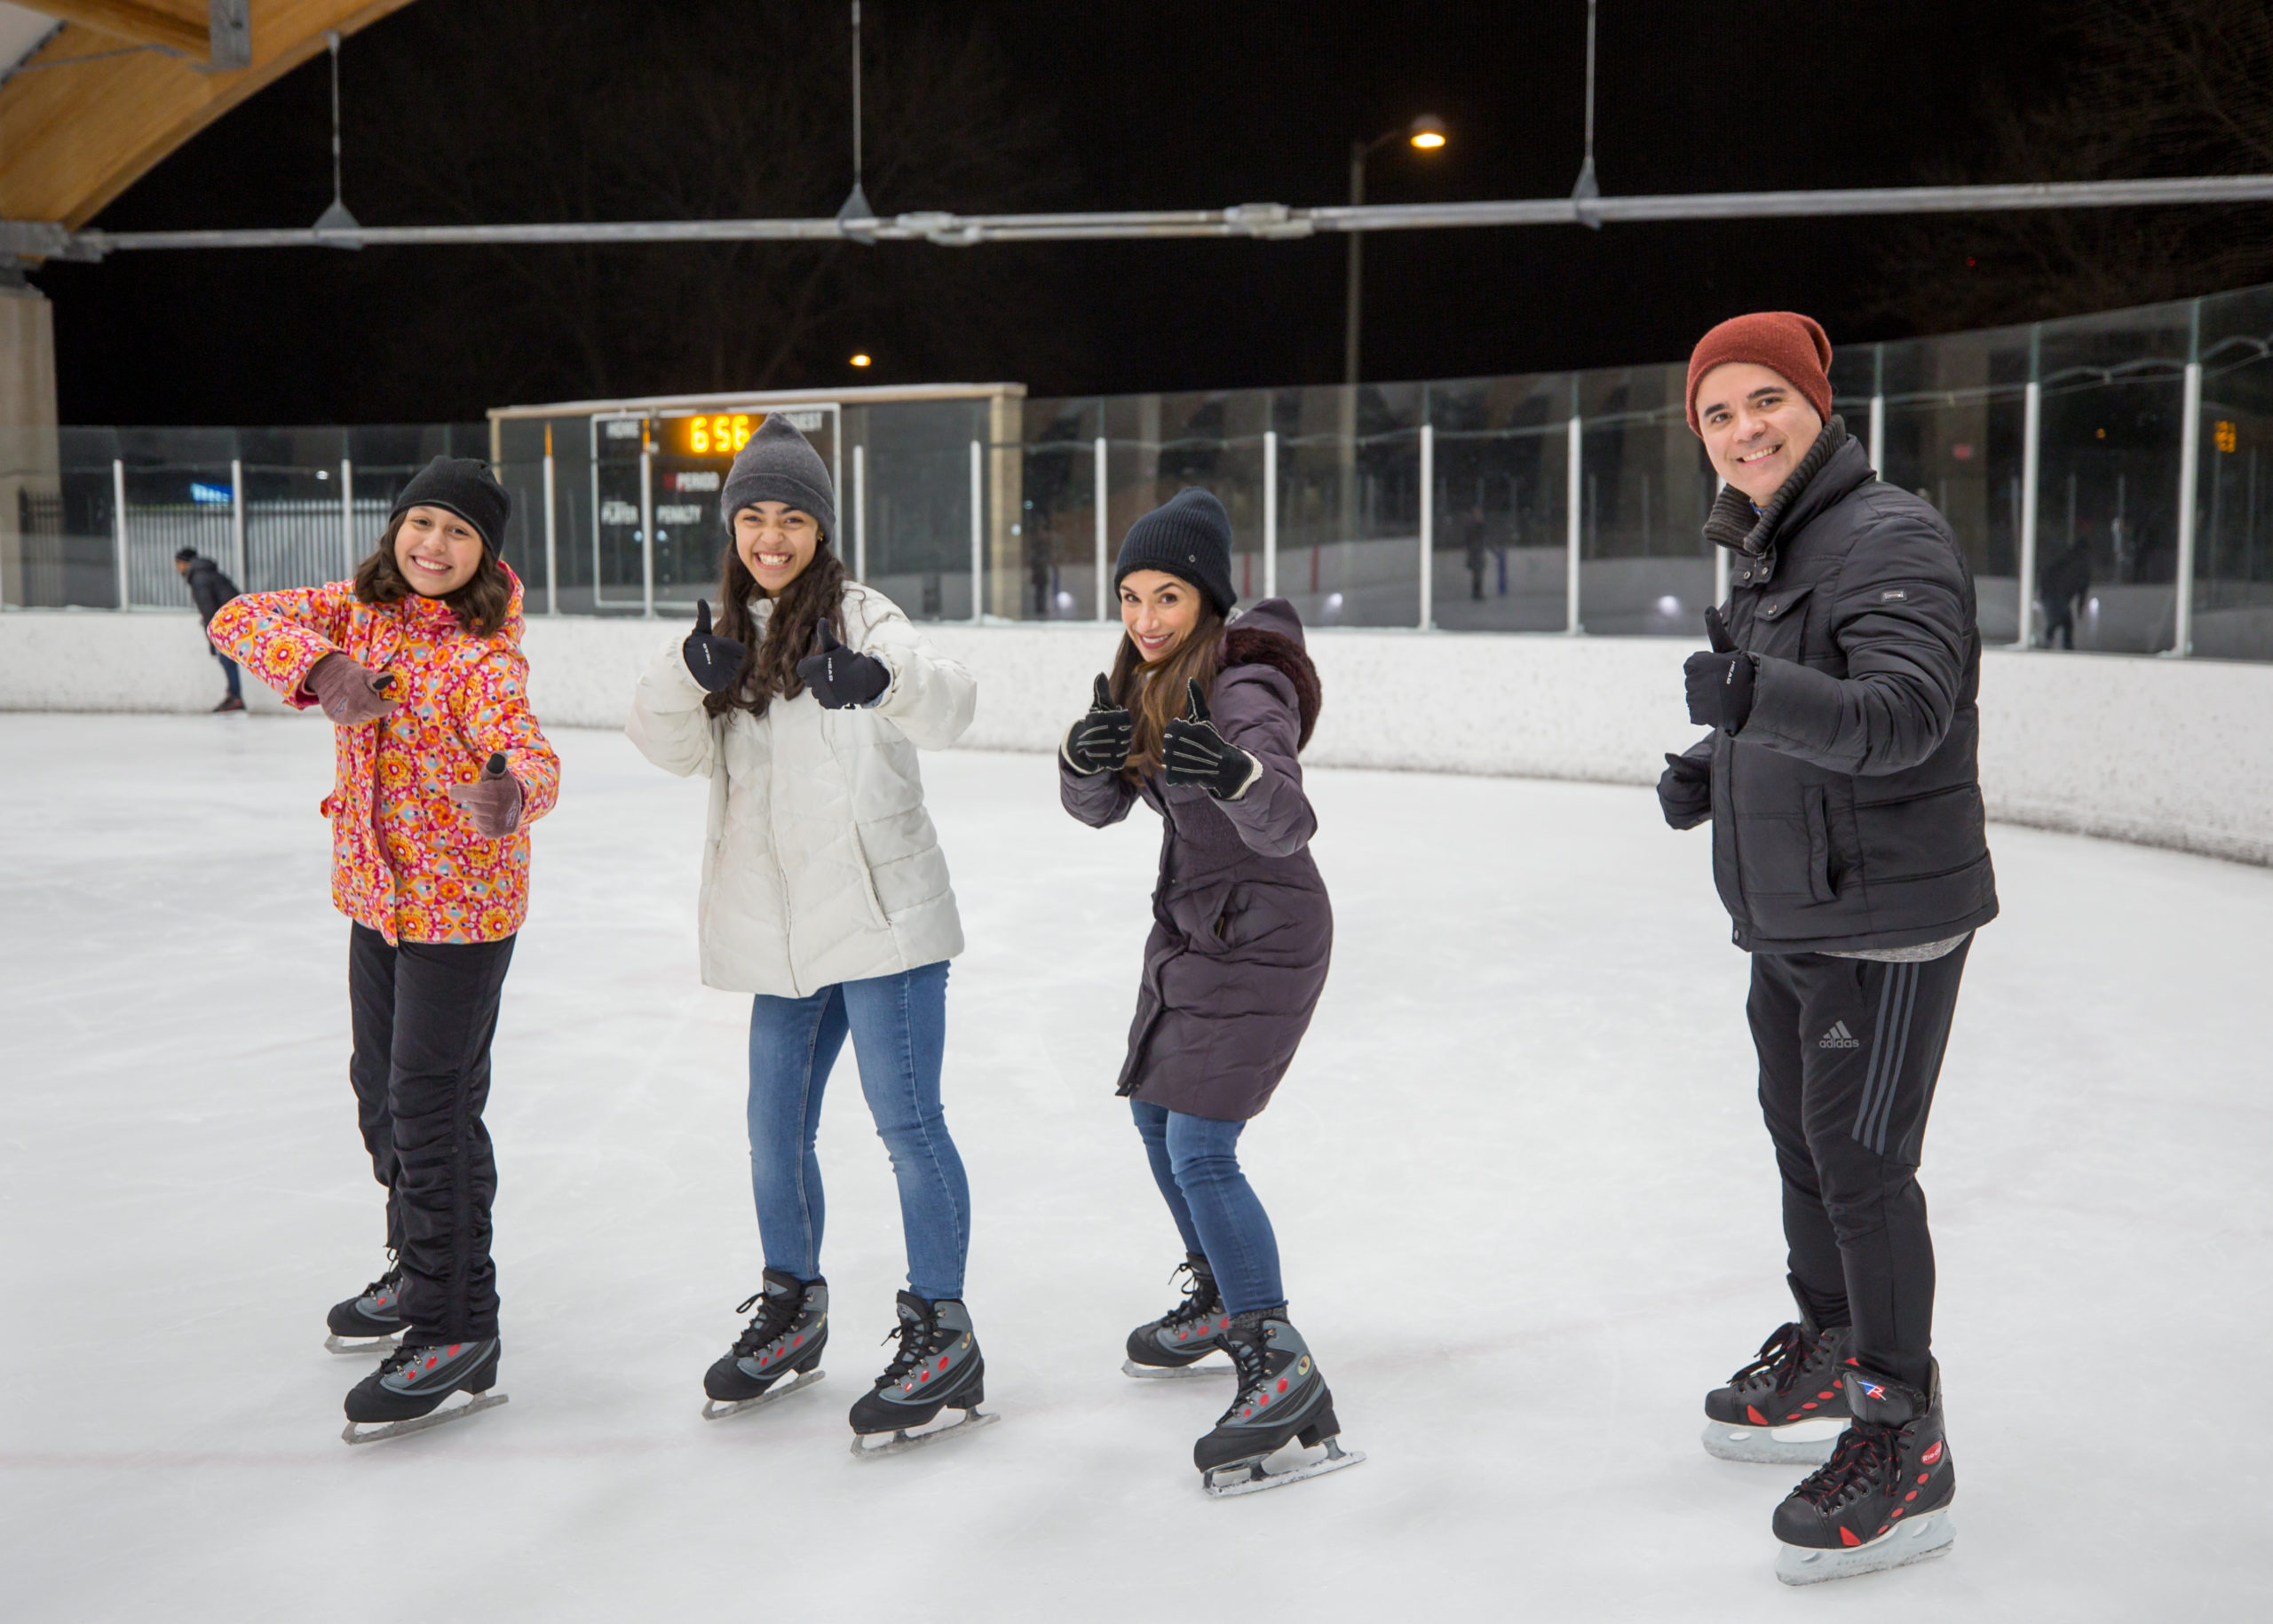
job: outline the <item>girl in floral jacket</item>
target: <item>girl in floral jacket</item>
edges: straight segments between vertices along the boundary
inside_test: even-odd
[[[388,1271],[330,1313],[330,1347],[350,1352],[401,1343],[347,1398],[348,1441],[360,1441],[356,1423],[417,1422],[455,1391],[475,1396],[448,1415],[488,1403],[499,1364],[498,1304],[490,1248],[495,1163],[482,1117],[503,984],[527,905],[530,823],[555,804],[559,765],[527,703],[521,585],[497,556],[511,499],[479,462],[438,457],[405,487],[378,544],[348,582],[238,597],[213,617],[212,642],[298,708],[320,707],[337,726],[337,783],[321,808],[334,826],[333,901],[350,920],[351,1079],[376,1176],[387,1190]]]

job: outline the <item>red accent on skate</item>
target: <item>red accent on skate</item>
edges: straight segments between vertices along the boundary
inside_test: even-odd
[[[1930,1467],[1938,1462],[1942,1457],[1944,1451],[1944,1446],[1942,1440],[1937,1440],[1921,1455],[1921,1463]]]
[[[1888,1533],[1891,1526],[1891,1518],[1889,1523],[1883,1524],[1873,1537],[1881,1536]],[[1897,1511],[1894,1516],[1899,1517],[1900,1512]]]
[[[1747,1418],[1754,1424],[1765,1426],[1770,1424],[1756,1406],[1748,1405],[1746,1408]]]
[[[1819,1392],[1818,1396],[1819,1400],[1828,1400],[1833,1398],[1836,1383],[1834,1383],[1834,1390],[1826,1390]]]
[[[943,1373],[948,1367],[949,1361],[947,1357],[943,1355],[938,1360],[937,1368]]]
[[[799,1334],[795,1339],[791,1345],[793,1347],[801,1346],[804,1339],[803,1334]]]
[[[1842,1545],[1851,1548],[1858,1546],[1864,1542],[1861,1539],[1846,1527],[1842,1526],[1839,1530]]]
[[[771,1353],[762,1353],[758,1359],[757,1363],[762,1367],[770,1361]]]
[[[1281,1378],[1277,1384],[1277,1391],[1283,1393],[1287,1391],[1289,1384],[1286,1379]]]
[[[930,1379],[932,1373],[927,1370],[920,1374],[920,1381],[926,1382]]]
[[[463,1344],[451,1344],[447,1350],[448,1356],[454,1358],[457,1356]]]
[[[437,1359],[431,1357],[424,1362],[424,1369],[433,1369],[439,1362]]]
[[[1267,1392],[1259,1397],[1256,1402],[1258,1407],[1267,1406],[1270,1400],[1270,1396]]]
[[[1905,1502],[1913,1501],[1917,1497],[1918,1491],[1914,1489],[1906,1493],[1905,1497]]]
[[[1812,1411],[1818,1407],[1815,1401],[1806,1401],[1800,1406],[1802,1411]]]

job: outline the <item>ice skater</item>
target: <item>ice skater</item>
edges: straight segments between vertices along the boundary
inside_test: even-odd
[[[1321,692],[1296,614],[1284,599],[1265,599],[1232,619],[1229,519],[1208,491],[1189,488],[1130,527],[1113,573],[1125,630],[1109,677],[1097,677],[1092,708],[1070,728],[1060,748],[1061,802],[1076,819],[1098,828],[1120,821],[1140,797],[1164,819],[1166,836],[1136,1008],[1118,1092],[1128,1098],[1155,1179],[1185,1248],[1186,1297],[1176,1309],[1129,1334],[1125,1369],[1136,1375],[1175,1374],[1224,1349],[1237,1379],[1233,1400],[1193,1451],[1206,1488],[1219,1494],[1275,1485],[1364,1459],[1341,1450],[1332,1394],[1288,1313],[1272,1224],[1238,1162],[1237,1145],[1247,1122],[1263,1110],[1299,1047],[1327,976],[1333,926],[1327,892],[1307,846],[1316,826],[1297,759],[1318,719]],[[1272,1474],[1263,1462],[1295,1440],[1326,1453]]]
[[[226,691],[224,698],[212,709],[216,714],[244,711],[239,666],[210,641],[210,627],[214,616],[224,605],[240,595],[238,587],[221,571],[217,562],[198,553],[194,547],[184,546],[175,553],[177,573],[186,582],[207,634],[209,649],[224,669]]]
[[[495,1403],[501,1347],[490,1231],[496,1168],[482,1116],[491,1082],[490,1052],[505,978],[528,904],[531,824],[555,804],[559,764],[527,702],[521,585],[498,556],[511,499],[479,462],[437,457],[404,487],[378,543],[346,582],[237,597],[212,618],[212,640],[297,708],[320,707],[337,727],[336,785],[321,808],[334,826],[333,901],[350,919],[351,1078],[375,1177],[386,1190],[386,1243],[393,1266],[330,1314],[331,1345],[344,1352],[392,1347],[346,1399],[349,1443],[413,1430]],[[468,1404],[440,1407],[462,1391]]]
[[[945,1124],[940,1095],[949,962],[964,946],[946,865],[924,806],[916,750],[950,746],[972,720],[977,686],[967,670],[936,653],[889,599],[844,576],[832,482],[820,456],[783,416],[772,415],[736,457],[719,495],[727,534],[715,630],[706,602],[684,644],[667,651],[638,683],[628,735],[652,762],[677,775],[706,774],[712,789],[698,920],[705,985],[751,994],[748,1121],[754,1196],[765,1264],[760,1289],[735,1311],[756,1314],[703,1379],[711,1419],[776,1400],[818,1378],[828,1330],[828,1288],[820,1269],[824,1199],[815,1144],[824,1087],[849,1034],[865,1097],[899,1183],[909,1288],[898,1293],[898,1351],[851,1413],[854,1453],[880,1454],[983,1422],[984,1363],[963,1296],[971,1210],[964,1168]],[[923,1432],[949,1408],[962,1419]]]
[[[1724,321],[1699,341],[1688,367],[1689,421],[1725,483],[1704,527],[1732,556],[1730,601],[1706,614],[1712,650],[1691,656],[1685,670],[1690,719],[1714,731],[1669,764],[1658,788],[1667,821],[1678,829],[1712,821],[1714,879],[1752,967],[1747,1013],[1759,1060],[1758,1091],[1780,1172],[1789,1283],[1799,1313],[1707,1401],[1706,1448],[1734,1461],[1824,1462],[1775,1511],[1779,1579],[1800,1584],[1899,1565],[1946,1550],[1954,1480],[1929,1334],[1935,1279],[1925,1201],[1914,1176],[1972,933],[1999,911],[1976,766],[1980,648],[1974,582],[1945,523],[1931,505],[1878,479],[1831,405],[1829,342],[1816,321],[1790,313],[1762,313]]]

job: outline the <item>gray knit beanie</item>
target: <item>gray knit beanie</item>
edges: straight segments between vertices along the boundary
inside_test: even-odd
[[[770,413],[733,463],[720,494],[719,514],[731,536],[738,511],[758,502],[777,501],[807,512],[819,521],[824,537],[835,540],[838,528],[832,479],[822,459],[782,411]]]

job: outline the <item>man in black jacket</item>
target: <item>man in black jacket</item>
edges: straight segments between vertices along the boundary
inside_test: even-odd
[[[1782,1177],[1789,1282],[1800,1315],[1707,1402],[1707,1447],[1731,1459],[1829,1461],[1778,1508],[1779,1575],[1798,1583],[1913,1561],[1946,1548],[1952,1474],[1929,1340],[1935,1266],[1916,1168],[1972,931],[1998,912],[1976,764],[1980,648],[1973,581],[1944,522],[1928,503],[1877,479],[1831,405],[1828,340],[1811,319],[1769,312],[1723,323],[1700,342],[1689,367],[1689,418],[1725,484],[1705,528],[1732,556],[1730,601],[1706,616],[1712,646],[1685,666],[1691,719],[1714,731],[1668,764],[1659,788],[1667,820],[1678,829],[1712,821],[1715,881],[1753,967],[1747,1011],[1759,1059],[1759,1093]]]
[[[186,545],[174,555],[178,574],[186,581],[203,627],[209,628],[212,618],[222,606],[239,595],[239,589],[219,568],[216,562]],[[244,710],[239,669],[234,661],[209,643],[210,650],[224,668],[227,691],[225,699],[213,709],[216,714]]]

